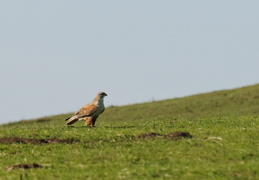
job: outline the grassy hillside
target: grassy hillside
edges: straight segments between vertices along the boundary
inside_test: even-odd
[[[181,98],[117,107],[109,107],[98,120],[95,128],[85,128],[83,122],[79,122],[72,127],[66,127],[64,119],[71,114],[66,114],[7,124],[0,126],[0,179],[106,179],[259,179],[259,116],[259,85],[256,85],[237,89],[220,91]],[[188,132],[191,136],[183,136],[175,137],[173,132]],[[20,169],[26,165],[31,168],[26,170]],[[33,163],[39,164],[40,168],[36,168]]]

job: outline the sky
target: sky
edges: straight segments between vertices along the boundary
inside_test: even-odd
[[[28,0],[24,1],[13,0],[11,1],[0,1],[0,107],[0,124],[27,119],[37,118],[52,115],[73,112],[91,101],[99,91],[105,91],[108,95],[105,99],[105,106],[117,106],[168,99],[224,89],[231,89],[259,83],[259,1],[230,0],[226,1],[188,0],[183,1],[167,0],[160,1],[154,0],[133,0],[129,1],[115,0],[78,0],[74,1],[66,0],[48,0],[40,1]]]

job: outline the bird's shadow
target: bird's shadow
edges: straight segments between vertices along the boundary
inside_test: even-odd
[[[87,126],[67,126],[67,128],[95,128],[95,126],[91,127]]]

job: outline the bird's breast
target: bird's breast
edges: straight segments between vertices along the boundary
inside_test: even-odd
[[[95,113],[93,114],[97,115],[101,114],[105,109],[105,107],[103,103],[104,102],[98,102],[97,107],[98,107]]]

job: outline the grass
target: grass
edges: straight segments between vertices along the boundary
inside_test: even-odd
[[[95,128],[85,128],[83,122],[79,122],[73,127],[64,126],[64,120],[69,114],[12,123],[0,126],[0,137],[21,137],[25,138],[48,139],[52,138],[67,139],[79,141],[71,144],[62,143],[42,144],[24,144],[20,143],[0,144],[0,179],[104,179],[259,179],[259,135],[258,131],[259,125],[259,85],[255,85],[238,89],[208,93],[182,98],[118,107],[109,107],[103,115],[98,120]],[[142,134],[153,132],[164,135],[175,131],[189,132],[193,137],[175,140],[162,137],[148,138],[135,138]],[[13,165],[38,163],[44,168],[26,170],[20,169],[6,170],[5,168]]]

